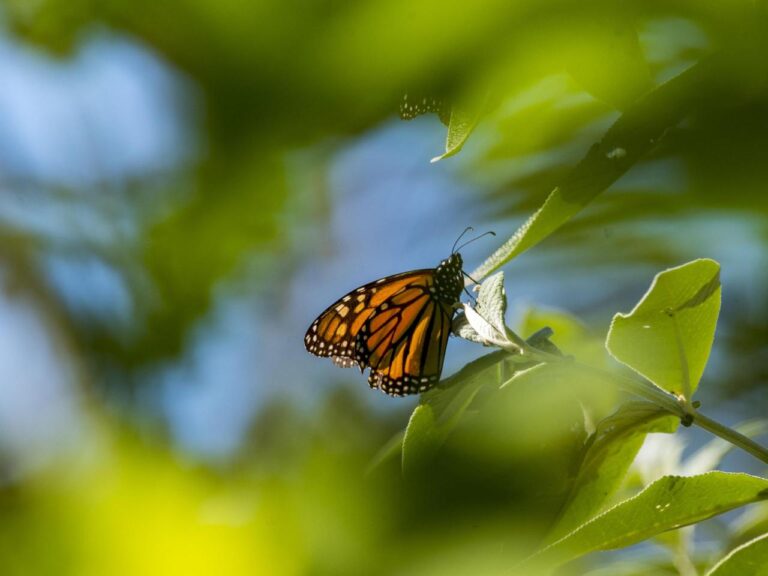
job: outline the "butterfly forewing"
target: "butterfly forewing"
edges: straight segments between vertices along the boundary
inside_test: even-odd
[[[331,357],[336,365],[346,367],[359,366],[361,370],[370,367],[369,384],[373,387],[378,387],[388,394],[397,396],[425,391],[438,381],[442,370],[454,307],[463,286],[460,255],[454,254],[437,268],[412,271],[384,278],[365,285],[347,294],[324,311],[311,325],[305,336],[305,345],[308,351],[318,356]]]
[[[330,306],[312,323],[305,336],[305,347],[312,354],[323,357],[333,357],[358,359],[356,348],[357,338],[362,327],[379,306],[394,294],[427,275],[431,276],[433,269],[423,269],[390,276],[365,285],[350,292]],[[355,364],[344,363],[345,366],[351,366]],[[366,367],[361,363],[360,368]]]

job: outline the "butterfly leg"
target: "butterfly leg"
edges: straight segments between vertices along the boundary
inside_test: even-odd
[[[466,287],[465,286],[464,291],[469,297],[474,304],[477,305],[477,303],[476,299],[473,294],[468,291]],[[455,307],[458,305],[460,309],[462,303],[458,303],[454,305]]]

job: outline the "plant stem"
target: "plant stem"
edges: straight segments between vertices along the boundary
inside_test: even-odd
[[[694,412],[693,417],[693,423],[715,435],[744,450],[765,463],[768,463],[768,449],[753,441],[749,438],[738,432],[721,424],[698,412]]]
[[[579,365],[593,373],[618,382],[620,386],[630,393],[640,396],[658,405],[671,413],[684,419],[686,416],[691,418],[690,423],[698,426],[744,450],[763,462],[768,463],[768,449],[740,433],[715,421],[694,409],[688,410],[674,395],[670,394],[650,383],[641,380],[613,374],[587,366]]]
[[[574,367],[611,382],[616,383],[627,392],[644,398],[684,420],[688,419],[688,424],[694,424],[740,448],[768,465],[768,449],[755,442],[742,434],[707,417],[668,392],[647,381],[618,374],[575,362],[570,361]],[[561,362],[570,360],[554,355],[526,346],[524,353],[542,362]]]
[[[591,373],[598,374],[604,379],[611,380],[614,382],[618,382],[619,386],[628,392],[637,396],[643,397],[682,419],[685,418],[688,413],[677,397],[646,381],[618,374],[613,374],[609,372],[583,365],[579,365],[581,368],[589,370]]]
[[[678,322],[674,313],[670,311],[668,314],[671,320],[674,331],[679,358],[682,378],[682,389],[683,402],[687,413],[691,413],[695,410],[692,405],[692,387],[690,381],[690,375],[687,358]]]

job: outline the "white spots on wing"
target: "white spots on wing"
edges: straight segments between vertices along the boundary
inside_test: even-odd
[[[350,368],[356,366],[357,362],[353,359],[348,357],[340,356],[332,356],[332,362],[336,365],[343,368]]]
[[[336,311],[343,319],[349,312],[349,307],[343,304],[340,305],[336,307]]]

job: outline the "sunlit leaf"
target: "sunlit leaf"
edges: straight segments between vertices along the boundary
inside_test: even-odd
[[[503,334],[505,330],[505,321],[504,316],[506,311],[507,303],[504,285],[504,274],[501,272],[488,278],[481,286],[478,296],[476,309],[483,317],[501,333]]]
[[[481,284],[476,304],[465,304],[465,311],[454,320],[453,331],[461,337],[472,341],[484,344],[490,342],[501,341],[506,339],[505,313],[507,304],[504,286],[504,273],[498,273]]]
[[[732,551],[714,566],[711,570],[706,573],[706,576],[764,576],[768,574],[768,534],[765,534],[740,546]]]
[[[700,259],[658,274],[646,294],[630,313],[615,315],[606,343],[609,352],[617,359],[664,389],[682,395],[690,387],[690,395],[694,392],[704,371],[711,348],[720,307],[721,293],[719,263],[708,259]]]
[[[483,114],[487,101],[487,94],[471,101],[466,99],[453,104],[451,111],[445,145],[445,151],[442,155],[432,158],[431,162],[434,163],[454,155],[458,153],[463,147],[470,135],[474,130]]]
[[[466,321],[470,329],[459,330],[459,335],[469,340],[488,345],[491,344],[503,343],[505,339],[505,333],[501,332],[482,315],[470,304],[464,303],[464,310],[462,318]]]
[[[666,476],[653,483],[637,495],[620,503],[588,522],[527,560],[532,563],[559,564],[594,551],[620,548],[639,542],[666,531],[689,525],[747,504],[768,498],[768,480],[745,474],[716,471],[692,477]]]

